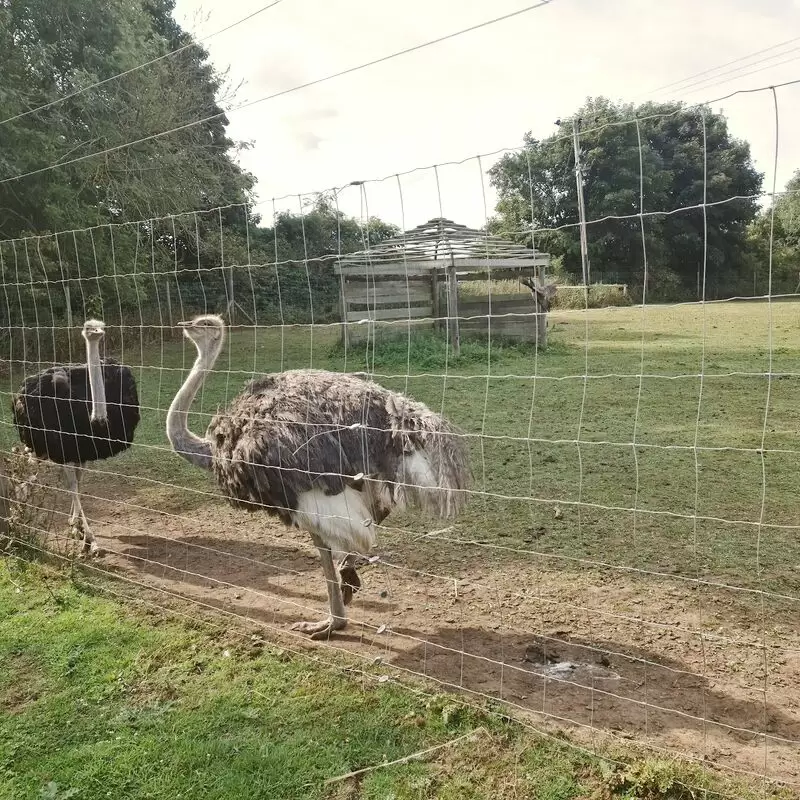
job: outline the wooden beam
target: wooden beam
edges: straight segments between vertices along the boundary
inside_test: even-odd
[[[404,264],[401,260],[379,264],[351,264],[335,265],[334,270],[335,274],[339,274],[361,278],[368,280],[381,276],[396,276],[400,277],[411,276],[428,276],[431,268],[414,263]]]
[[[455,263],[453,259],[447,272],[448,282],[448,329],[450,333],[450,339],[454,354],[457,357],[460,353],[460,330],[459,325],[458,286]]]
[[[347,352],[348,341],[347,332],[348,327],[346,323],[347,321],[347,315],[346,311],[347,307],[346,301],[345,286],[346,281],[344,277],[340,275],[339,300],[339,314],[342,322],[341,331],[341,341],[345,348],[345,352]]]
[[[430,299],[430,292],[426,282],[407,286],[398,282],[383,284],[370,285],[362,283],[357,285],[347,282],[344,291],[344,298],[347,303],[371,303],[379,305],[389,303]]]
[[[357,306],[364,306],[378,308],[394,305],[412,306],[422,304],[431,305],[431,299],[428,292],[424,292],[410,295],[406,293],[401,293],[386,295],[372,295],[368,297],[353,298],[352,295],[348,295],[346,299],[348,311]]]
[[[432,310],[429,305],[424,307],[412,308],[378,309],[371,309],[363,311],[349,311],[347,314],[347,322],[360,322],[363,320],[396,320],[400,321],[412,318],[423,318],[432,316]]]
[[[394,288],[409,286],[427,285],[430,274],[428,271],[423,274],[404,276],[406,275],[378,275],[350,274],[346,275],[347,286],[362,287],[366,285],[373,286],[384,286],[388,285]]]
[[[441,314],[441,310],[439,290],[440,278],[440,272],[435,269],[431,271],[430,280],[430,288],[432,308],[432,315],[436,321],[434,324],[434,329],[439,330],[441,326],[440,320]]]
[[[390,261],[375,258],[359,263],[343,261],[334,266],[335,274],[360,275],[367,279],[374,276],[393,275],[427,275],[432,270],[445,266],[445,261],[433,259],[404,261],[400,260]],[[485,273],[489,270],[507,270],[516,271],[529,270],[533,272],[537,265],[548,265],[550,261],[549,254],[536,253],[528,257],[505,257],[491,258],[469,257],[462,258],[454,257],[455,267],[458,272],[477,272]]]

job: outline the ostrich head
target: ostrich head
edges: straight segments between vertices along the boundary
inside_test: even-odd
[[[191,320],[179,322],[178,326],[182,328],[185,336],[193,342],[200,354],[218,353],[221,349],[225,334],[225,324],[223,318],[217,315],[210,314],[197,316]]]
[[[105,323],[101,321],[93,319],[85,321],[82,331],[82,336],[88,342],[99,342],[105,336]]]

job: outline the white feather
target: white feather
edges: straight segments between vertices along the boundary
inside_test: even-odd
[[[319,488],[298,494],[297,509],[293,513],[293,524],[297,527],[317,534],[330,549],[339,553],[352,553],[367,554],[374,547],[376,540],[375,527],[372,521],[371,514],[361,493],[350,487],[346,487],[344,492],[334,495],[327,495]]]

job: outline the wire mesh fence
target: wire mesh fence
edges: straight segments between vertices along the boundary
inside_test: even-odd
[[[637,745],[746,778],[800,787],[800,725],[796,479],[797,295],[773,279],[772,243],[753,297],[712,301],[708,290],[722,268],[709,256],[719,235],[709,218],[710,209],[758,200],[760,196],[709,197],[708,158],[691,198],[671,209],[648,209],[649,144],[637,118],[625,123],[637,143],[639,191],[630,211],[586,220],[589,239],[636,227],[640,241],[641,286],[636,306],[550,309],[548,348],[507,340],[493,332],[491,254],[487,254],[485,329],[453,350],[447,301],[436,316],[410,319],[411,300],[392,303],[396,318],[374,319],[368,292],[363,309],[371,334],[352,341],[340,331],[365,325],[344,315],[335,264],[358,250],[366,283],[374,276],[373,248],[423,220],[405,220],[404,177],[389,178],[400,215],[397,228],[380,228],[371,181],[357,183],[364,214],[354,223],[339,215],[335,193],[324,201],[336,224],[323,231],[319,208],[300,196],[295,218],[275,211],[271,239],[246,204],[0,242],[0,306],[4,311],[0,440],[10,475],[9,540],[69,559],[76,487],[63,483],[57,469],[19,454],[12,405],[23,379],[47,369],[56,394],[59,368],[87,363],[81,327],[87,318],[105,321],[104,353],[129,369],[141,417],[129,448],[112,458],[81,460],[77,487],[102,556],[84,559],[83,569],[113,590],[155,603],[178,598],[309,651],[305,634],[290,625],[320,612],[329,602],[313,539],[302,524],[286,528],[276,514],[301,522],[302,491],[283,493],[285,506],[244,496],[256,514],[230,507],[209,473],[181,459],[165,434],[169,409],[197,355],[176,323],[209,313],[223,315],[228,332],[215,363],[204,363],[187,420],[206,453],[222,452],[224,441],[202,435],[215,417],[251,443],[228,461],[272,470],[274,481],[316,492],[316,530],[351,531],[356,522],[376,536],[376,547],[359,552],[360,587],[348,609],[349,626],[311,647],[344,652],[350,659],[423,688],[433,682],[469,700],[499,701],[507,713],[548,734],[567,730],[578,748]],[[442,478],[408,470],[388,474],[373,446],[410,432],[372,423],[373,390],[364,382],[360,422],[344,414],[344,374],[355,373],[420,402],[458,427],[446,434],[468,450],[474,479],[470,487],[436,485]],[[309,454],[304,468],[274,457],[285,443],[258,438],[259,427],[294,406],[291,385],[269,401],[227,411],[248,380],[288,370],[333,372],[329,389],[300,399],[321,404],[329,422],[293,416],[292,448]],[[699,301],[654,304],[648,296],[658,255],[652,249],[652,228],[667,217],[700,227],[704,247],[698,269]],[[467,504],[456,518],[433,522],[398,501],[402,487],[464,493]],[[92,438],[90,415],[97,391],[65,392],[71,414],[41,418],[48,433]],[[534,221],[501,234],[533,246],[576,222],[544,230]],[[343,440],[350,436],[368,455],[358,472],[329,465],[352,459]],[[439,169],[431,168],[430,216],[444,214]],[[705,109],[699,108],[692,140],[708,154]],[[387,517],[363,500],[379,484]],[[476,157],[470,165],[482,194],[486,163]],[[414,259],[400,249],[397,257],[413,271]],[[540,311],[532,301],[528,315],[533,327]],[[109,393],[108,407],[126,405]]]

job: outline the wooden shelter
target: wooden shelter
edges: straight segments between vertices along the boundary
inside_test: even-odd
[[[345,342],[351,336],[353,324],[365,324],[370,332],[377,323],[419,325],[429,324],[447,330],[454,348],[458,352],[461,330],[479,331],[545,343],[546,313],[553,288],[545,285],[544,275],[550,256],[486,232],[472,229],[443,218],[436,218],[368,249],[343,256],[334,267],[340,278],[340,304]],[[491,291],[492,282],[507,279],[519,280],[531,289],[530,294],[498,294]],[[459,298],[459,285],[473,281],[486,281],[487,291]]]

